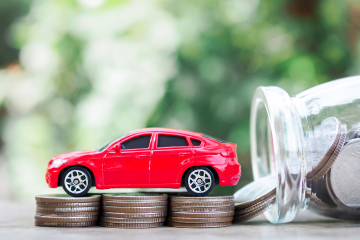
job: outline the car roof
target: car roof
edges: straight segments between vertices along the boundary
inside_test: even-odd
[[[177,129],[165,128],[143,128],[145,129],[141,129],[134,131],[130,132],[130,134],[145,133],[156,133],[156,132],[174,134],[180,134],[197,137],[201,137],[202,133],[198,133],[190,131]]]

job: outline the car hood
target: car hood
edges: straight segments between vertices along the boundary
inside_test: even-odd
[[[95,153],[97,153],[97,151],[95,150],[89,150],[87,151],[80,151],[72,152],[64,154],[59,155],[53,158],[53,160],[59,160],[57,159],[65,160],[69,160],[77,158],[83,156]]]

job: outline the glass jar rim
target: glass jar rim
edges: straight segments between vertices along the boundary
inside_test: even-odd
[[[304,141],[300,117],[297,108],[287,92],[280,88],[275,86],[269,87],[257,87],[252,101],[250,126],[251,156],[253,175],[255,180],[265,176],[260,170],[258,152],[260,148],[265,148],[265,146],[258,146],[257,137],[257,123],[259,114],[266,114],[268,125],[270,132],[268,136],[271,143],[268,155],[273,157],[273,165],[272,173],[277,175],[276,198],[275,206],[264,214],[271,223],[280,223],[292,221],[298,213],[304,199],[306,186],[305,175],[305,154]],[[295,166],[287,166],[290,162],[295,164]],[[292,167],[294,169],[288,170]]]

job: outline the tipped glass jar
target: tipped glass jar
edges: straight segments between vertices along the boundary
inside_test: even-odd
[[[345,219],[360,219],[360,96],[360,76],[337,80],[316,86],[291,97],[282,89],[278,87],[258,87],[253,98],[250,124],[251,152],[254,180],[273,174],[277,175],[276,202],[273,208],[265,213],[267,219],[273,223],[280,223],[292,221],[300,210],[309,210],[330,217]]]

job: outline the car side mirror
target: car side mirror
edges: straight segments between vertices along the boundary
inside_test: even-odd
[[[116,152],[117,153],[121,152],[120,151],[120,143],[117,143],[113,148],[112,150]]]

